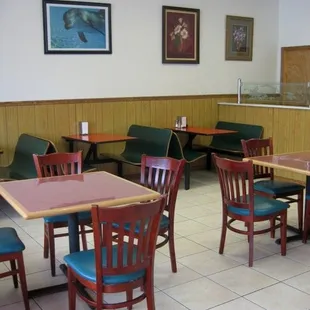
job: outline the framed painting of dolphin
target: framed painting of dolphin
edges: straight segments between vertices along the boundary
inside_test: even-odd
[[[111,4],[88,2],[70,1],[48,0],[42,0],[43,8],[44,51],[45,54],[112,54],[112,49],[111,11]]]

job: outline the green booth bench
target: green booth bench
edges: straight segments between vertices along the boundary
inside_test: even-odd
[[[123,164],[128,164],[136,166],[141,166],[141,158],[143,154],[156,157],[170,157],[178,159],[185,159],[187,164],[186,164],[184,173],[185,177],[185,189],[190,189],[190,164],[206,156],[205,153],[192,150],[183,150],[179,138],[172,130],[138,125],[130,125],[127,135],[128,136],[136,137],[137,139],[126,141],[124,151],[120,154],[102,153],[101,157],[105,159],[111,159],[117,163],[118,167],[118,175],[123,177]]]

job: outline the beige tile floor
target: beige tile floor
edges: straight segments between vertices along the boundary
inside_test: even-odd
[[[255,241],[255,260],[253,268],[247,268],[248,252],[248,245],[244,236],[228,232],[227,241],[224,255],[218,255],[221,221],[221,208],[219,186],[215,174],[202,171],[192,173],[192,189],[188,191],[180,190],[176,210],[176,249],[178,265],[178,274],[171,273],[168,250],[166,246],[158,250],[156,256],[155,279],[155,289],[156,305],[158,310],[203,310],[207,309],[222,310],[257,310],[261,309],[276,310],[310,310],[310,245],[303,245],[300,241],[288,244],[287,257],[279,256],[280,249],[268,235],[256,236]],[[7,226],[14,227],[26,245],[25,258],[28,285],[31,289],[67,281],[58,269],[55,279],[50,276],[49,261],[42,258],[43,227],[42,220],[24,221],[7,203],[0,201],[0,227]],[[13,288],[12,278],[0,279],[0,310],[22,310],[23,306],[20,291]],[[67,292],[31,299],[31,310],[67,310]],[[66,237],[56,240],[57,257],[59,264],[68,250],[68,241]],[[296,225],[296,209],[293,205],[289,211],[289,222]],[[104,296],[107,301],[116,301],[122,299],[122,294]],[[78,301],[77,310],[88,309],[83,302]],[[146,309],[145,302],[133,307],[138,310]],[[0,267],[0,272],[8,269],[7,265],[2,263]],[[91,237],[88,245],[93,246]]]

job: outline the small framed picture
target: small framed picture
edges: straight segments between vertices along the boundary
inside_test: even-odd
[[[179,7],[163,6],[162,15],[163,15],[162,36],[162,63],[193,64],[199,64],[199,38],[200,16],[200,9],[185,8]]]
[[[226,47],[225,58],[226,60],[247,61],[252,61],[253,49],[253,37],[254,19],[249,17],[231,16],[226,16]]]
[[[112,54],[111,12],[111,4],[87,2],[69,1],[43,0],[43,17],[44,39],[44,50],[45,54]]]

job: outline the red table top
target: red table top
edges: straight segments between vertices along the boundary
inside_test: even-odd
[[[237,131],[227,130],[218,129],[212,128],[207,128],[191,127],[187,127],[185,128],[171,128],[173,131],[180,132],[195,134],[199,135],[210,136],[221,135],[226,134],[230,134],[237,133]]]
[[[254,164],[262,166],[290,171],[310,176],[310,151],[302,151],[304,152],[299,152],[282,154],[265,156],[261,156],[246,158],[242,159],[245,161],[252,160]]]
[[[38,218],[44,217],[90,210],[92,204],[97,204],[106,207],[125,204],[151,200],[159,197],[158,193],[134,183],[106,172],[95,172],[84,174],[24,180],[19,181],[3,182],[0,183],[0,195],[11,204],[14,209],[22,216],[27,219]]]
[[[122,142],[124,141],[136,139],[135,137],[123,136],[124,135],[108,134],[102,133],[100,134],[79,135],[76,135],[62,136],[63,139],[80,142],[90,143],[93,144],[98,144],[116,142]]]

